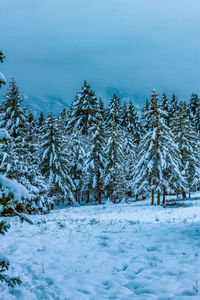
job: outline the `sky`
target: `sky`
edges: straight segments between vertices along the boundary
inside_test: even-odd
[[[71,102],[84,80],[88,81],[98,96],[102,96],[107,101],[112,91],[117,90],[123,95],[127,95],[138,101],[144,102],[145,98],[150,96],[154,88],[160,93],[165,92],[171,95],[174,91],[181,100],[187,99],[194,92],[200,93],[200,0],[194,0],[103,0],[0,0],[1,7],[0,14],[1,42],[0,49],[4,50],[6,58],[0,69],[6,76],[8,80],[14,75],[21,92],[26,95],[41,96],[47,95],[63,97],[67,102]]]

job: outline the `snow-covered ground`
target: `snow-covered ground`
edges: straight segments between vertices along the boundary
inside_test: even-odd
[[[21,224],[17,218],[8,218],[11,224],[11,228],[5,236],[0,238],[1,253],[9,258],[11,265],[9,275],[20,275],[23,284],[14,288],[8,288],[4,285],[0,285],[0,300],[18,299],[27,300],[37,299],[42,300],[50,299],[89,300],[118,299],[128,300],[137,299],[146,300],[157,299],[161,300],[192,299],[200,299],[200,206],[195,202],[195,206],[183,208],[172,208],[152,207],[143,201],[139,203],[80,207],[56,210],[45,216],[38,215],[30,217],[35,225],[30,225],[26,223]]]

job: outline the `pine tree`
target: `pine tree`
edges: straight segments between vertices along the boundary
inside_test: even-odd
[[[76,202],[80,204],[81,200],[83,189],[84,183],[83,185],[84,179],[84,173],[85,155],[86,157],[85,150],[85,141],[86,139],[77,131],[76,131],[70,135],[69,146],[68,145],[69,158],[70,162],[69,165],[70,175],[74,184],[74,197]]]
[[[95,117],[97,110],[97,98],[94,92],[86,81],[84,81],[83,87],[79,93],[77,93],[76,97],[72,104],[70,111],[70,119],[68,116],[67,129],[68,131],[79,130],[82,134],[87,135],[89,130],[93,125]]]
[[[143,134],[147,133],[150,128],[149,120],[149,116],[150,104],[148,99],[146,99],[145,104],[145,105],[142,109],[141,124],[142,122],[142,132]]]
[[[32,224],[33,223],[24,216],[15,211],[13,207],[12,202],[10,202],[13,196],[10,190],[6,187],[4,185],[6,178],[5,176],[1,176],[0,179],[0,214],[6,209],[10,210],[13,216],[14,215],[18,215],[21,221],[25,220],[30,223]],[[8,275],[3,273],[9,269],[10,261],[5,257],[0,256],[0,280],[1,282],[5,282],[9,285],[7,286],[13,287],[18,284],[21,284],[21,281],[19,277],[11,277]],[[2,144],[7,144],[8,140],[10,136],[5,128],[0,130],[0,158],[2,157],[1,162],[2,164],[2,159],[6,158],[5,157],[4,151],[4,147],[2,147],[1,148]],[[0,221],[0,235],[4,235],[10,227],[11,226],[5,222],[7,221]],[[0,51],[0,62],[3,62],[4,56],[2,51]],[[4,75],[3,77],[3,81],[1,80],[2,76],[1,75],[0,82],[0,89],[2,83],[5,84]],[[20,195],[20,191],[17,187],[16,183],[14,182],[16,193],[17,191]],[[10,186],[10,181],[9,184]]]
[[[176,112],[177,112],[178,106],[178,101],[176,96],[174,95],[176,94],[173,94],[169,104],[169,111],[168,109],[169,117],[169,124],[171,127],[171,123],[173,119]]]
[[[97,106],[98,104],[98,114],[99,112],[104,123],[105,119],[105,116],[106,114],[103,101],[100,97]]]
[[[123,199],[125,198],[125,194],[127,189],[127,184],[125,176],[124,165],[124,155],[122,145],[123,145],[122,136],[120,129],[118,129],[116,124],[114,123],[111,127],[108,132],[108,136],[109,136],[106,147],[105,146],[105,151],[107,158],[107,160],[105,170],[105,179],[104,183],[106,194],[106,195],[111,201],[115,203],[119,202]]]
[[[128,106],[127,121],[127,125],[126,127],[128,132],[133,138],[135,144],[138,145],[139,145],[140,140],[142,133],[141,124],[140,126],[139,118],[134,105],[133,105],[132,101],[130,101]]]
[[[165,121],[168,127],[170,126],[169,121],[169,110],[170,108],[169,99],[168,99],[166,94],[164,92],[162,95],[161,108],[165,113],[166,114]]]
[[[160,199],[161,191],[163,191],[163,204],[165,201],[165,192],[167,187],[170,187],[176,189],[178,185],[182,186],[184,182],[180,172],[179,161],[179,152],[174,140],[173,134],[165,123],[166,113],[160,109],[158,102],[158,98],[156,93],[154,89],[151,100],[151,107],[149,111],[149,115],[150,129],[142,139],[139,146],[138,158],[138,162],[135,167],[134,174],[134,181],[137,194],[141,193],[144,189],[145,186],[149,186],[152,192],[152,204],[154,204],[154,194],[157,190],[157,204],[160,205]]]
[[[135,141],[133,135],[126,131],[123,134],[123,139],[122,137],[123,142],[122,151],[123,149],[124,161],[124,170],[125,178],[127,185],[127,190],[125,194],[126,199],[127,198],[133,196],[134,193],[133,184],[134,169],[136,161],[136,148]]]
[[[194,119],[198,108],[200,104],[200,102],[199,98],[197,94],[193,93],[191,96],[188,107],[189,107],[189,112],[191,121],[193,121],[193,119]]]
[[[41,147],[41,159],[40,168],[42,173],[47,180],[49,187],[49,196],[61,195],[63,202],[64,202],[68,196],[68,203],[74,203],[73,191],[74,185],[70,176],[68,167],[69,163],[69,158],[67,154],[66,148],[64,144],[64,137],[61,135],[57,125],[57,121],[53,114],[49,114],[44,127],[44,134],[42,139],[43,143]]]
[[[45,121],[44,115],[42,111],[41,111],[39,115],[38,124],[40,127],[44,125]]]
[[[0,89],[2,84],[6,84],[6,79],[3,73],[0,72]],[[0,49],[0,63],[3,63],[3,61],[5,57],[2,51]]]
[[[124,105],[122,107],[121,123],[121,128],[125,130],[127,129],[128,121],[128,110],[127,105],[125,102]]]
[[[172,125],[172,130],[175,137],[175,141],[177,144],[180,152],[181,170],[185,179],[187,183],[187,189],[189,192],[189,198],[193,186],[197,185],[199,181],[200,171],[200,159],[198,145],[198,139],[197,135],[192,126],[189,118],[189,114],[187,110],[187,106],[185,102],[180,102],[179,108],[174,117]],[[182,194],[184,198],[186,194],[186,190],[182,188]]]
[[[25,109],[21,109],[21,104],[23,100],[23,98],[19,93],[15,80],[12,78],[10,83],[9,88],[2,102],[1,109],[1,118],[0,127],[2,128],[6,128],[11,136],[15,138],[15,139],[19,139],[24,133],[24,131],[26,127],[26,122]]]
[[[199,138],[200,136],[200,104],[197,108],[196,113],[193,120],[193,124]]]
[[[101,114],[97,114],[95,122],[92,128],[91,127],[90,142],[90,146],[89,150],[87,154],[87,158],[85,164],[85,168],[87,176],[87,180],[88,190],[92,190],[95,194],[95,198],[101,205],[103,190],[104,170],[105,164],[104,143],[104,139],[103,122]]]
[[[66,134],[66,130],[67,118],[67,112],[65,108],[62,109],[64,110],[62,110],[58,119],[58,126],[64,136]]]
[[[107,112],[106,122],[107,126],[111,128],[113,125],[114,123],[117,128],[121,128],[122,118],[122,109],[121,105],[120,98],[115,95],[117,94],[114,94],[110,101]]]

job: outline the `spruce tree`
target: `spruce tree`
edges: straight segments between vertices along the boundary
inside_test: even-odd
[[[117,128],[121,128],[122,120],[122,110],[120,98],[115,95],[117,94],[114,94],[110,101],[107,112],[106,123],[107,127],[110,128],[108,127],[112,128],[114,123]]]
[[[44,113],[41,111],[39,115],[38,124],[40,127],[44,125],[45,122]]]
[[[147,133],[150,128],[149,121],[149,116],[150,104],[148,99],[146,99],[145,104],[142,109],[141,121],[142,125],[142,133],[145,134]]]
[[[157,191],[157,204],[160,205],[160,195],[163,190],[163,204],[165,201],[165,196],[166,188],[170,187],[176,189],[177,185],[182,186],[184,182],[180,172],[179,161],[179,152],[177,147],[174,142],[174,138],[172,133],[168,127],[165,122],[166,113],[160,109],[158,102],[158,98],[156,93],[154,89],[151,100],[151,107],[149,111],[149,121],[150,127],[148,132],[144,136],[141,141],[139,147],[138,158],[138,162],[135,167],[134,174],[134,180],[136,192],[138,194],[143,191],[145,186],[147,186],[151,189],[152,193],[152,204],[154,204],[154,195]]]
[[[0,127],[2,128],[6,128],[11,136],[16,139],[20,139],[21,136],[23,136],[26,126],[26,118],[25,109],[21,109],[21,104],[23,100],[23,98],[19,93],[18,88],[14,79],[12,78],[10,83],[9,88],[2,102],[1,107],[1,113],[0,120],[1,118]]]
[[[196,113],[193,120],[193,124],[199,138],[200,136],[200,104],[197,108]]]
[[[125,102],[124,105],[122,107],[121,123],[121,128],[125,130],[127,129],[128,121],[128,112],[127,105]]]
[[[106,158],[105,177],[104,183],[106,195],[111,201],[115,203],[119,202],[125,198],[126,191],[127,189],[127,185],[124,167],[124,162],[123,143],[121,130],[117,126],[114,122],[108,132],[108,140],[105,148]]]
[[[86,153],[85,155],[86,148],[85,137],[82,136],[79,131],[75,131],[70,135],[69,146],[68,144],[69,161],[70,161],[69,165],[69,169],[70,175],[74,184],[74,197],[76,202],[80,204],[82,197],[84,186],[84,169],[85,161]]]
[[[93,125],[95,117],[97,110],[97,98],[94,92],[86,81],[84,81],[83,87],[82,87],[80,92],[78,93],[77,94],[75,99],[72,104],[72,106],[70,110],[70,119],[68,118],[67,126],[67,130],[72,132],[74,130],[79,130],[82,134],[87,135],[89,130]]]
[[[11,199],[14,197],[8,187],[6,189],[4,185],[4,184],[6,180],[9,181],[9,185],[10,185],[10,181],[6,177],[6,176],[0,174],[1,175],[0,180],[0,215],[5,209],[10,211],[11,215],[18,215],[21,221],[27,220],[26,221],[32,224],[32,222],[27,218],[23,215],[16,212],[12,204]],[[19,277],[11,277],[8,275],[3,273],[9,269],[10,264],[9,260],[5,257],[0,256],[0,281],[3,282],[7,283],[8,286],[13,287],[18,284],[21,284],[21,281]],[[0,130],[0,160],[1,164],[4,159],[6,159],[6,156],[4,150],[6,149],[2,145],[8,144],[8,140],[10,139],[10,136],[5,128],[4,128]],[[7,221],[0,221],[0,235],[4,235],[10,227],[11,226],[5,222]],[[0,77],[0,87],[1,89],[1,84],[5,84],[6,83],[4,75]],[[0,62],[3,62],[4,56],[2,51],[0,51]],[[14,182],[15,187],[16,191],[20,194],[20,190],[17,187],[16,182]]]
[[[174,117],[172,125],[172,131],[175,137],[175,141],[178,146],[180,154],[181,168],[182,173],[187,183],[187,190],[189,193],[189,198],[193,187],[198,184],[199,180],[200,172],[200,159],[198,145],[198,139],[197,135],[192,126],[190,121],[186,103],[181,101],[179,108]],[[182,195],[184,198],[186,195],[186,189],[181,189]]]
[[[103,123],[105,120],[105,118],[106,114],[104,104],[102,98],[99,98],[98,105],[97,103],[98,107],[98,112],[101,116]]]
[[[74,185],[70,176],[69,171],[69,158],[67,152],[66,146],[64,142],[64,138],[60,132],[58,127],[56,118],[50,113],[46,121],[44,128],[44,133],[42,139],[41,151],[40,156],[41,154],[41,159],[40,168],[42,173],[45,177],[47,181],[48,185],[48,192],[49,196],[55,197],[56,195],[61,197],[64,203],[67,198],[69,203],[74,203],[73,191]]]
[[[99,204],[101,204],[103,191],[104,170],[105,166],[104,142],[104,137],[103,122],[101,114],[97,114],[94,125],[91,129],[90,140],[90,147],[86,157],[85,168],[85,169],[87,176],[87,180],[88,190],[91,189],[95,197]]]
[[[169,103],[169,111],[168,109],[169,117],[169,124],[171,127],[171,123],[173,119],[176,112],[177,112],[178,106],[178,101],[176,96],[174,95],[176,94],[173,94],[171,99]]]
[[[0,89],[2,84],[6,84],[6,79],[3,73],[0,72]],[[0,49],[0,63],[3,63],[3,61],[5,57],[2,51]]]
[[[191,121],[193,121],[195,117],[197,110],[200,104],[200,100],[197,94],[193,93],[191,96],[188,107],[189,107],[189,112]]]
[[[122,139],[123,143],[122,149],[124,158],[124,174],[127,185],[127,189],[125,194],[125,198],[129,198],[129,197],[133,196],[134,192],[133,184],[134,169],[136,162],[136,151],[137,145],[136,147],[135,141],[133,135],[126,131],[125,132],[124,130]]]
[[[142,133],[141,125],[139,121],[139,118],[134,105],[133,104],[131,100],[130,100],[127,111],[127,124],[126,128],[127,132],[131,135],[133,139],[135,144],[137,145],[139,144]]]
[[[169,125],[170,127],[169,120],[169,113],[170,107],[169,100],[166,94],[164,92],[162,95],[161,108],[165,113],[166,114],[165,121],[168,127]]]

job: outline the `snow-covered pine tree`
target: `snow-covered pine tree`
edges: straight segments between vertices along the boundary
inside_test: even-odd
[[[1,114],[0,116],[1,120],[0,124],[2,128],[6,128],[11,136],[10,140],[8,144],[3,146],[3,157],[0,164],[0,168],[1,172],[9,178],[17,180],[17,182],[23,184],[26,182],[25,186],[28,187],[29,183],[27,180],[26,163],[25,158],[25,154],[27,154],[27,150],[26,146],[24,142],[28,127],[27,123],[27,118],[25,110],[20,107],[23,97],[19,95],[18,89],[14,80],[12,79],[8,90],[2,102],[1,109]],[[20,198],[21,203],[14,203],[22,210],[24,210],[27,204],[25,198],[22,202]]]
[[[69,169],[70,175],[74,184],[74,194],[75,202],[80,203],[82,199],[82,197],[84,186],[84,171],[85,155],[86,157],[85,150],[87,142],[85,144],[86,138],[82,136],[79,131],[76,131],[70,135],[69,140],[68,148],[69,158]]]
[[[38,158],[35,157],[38,144],[38,136],[35,125],[37,124],[31,111],[27,115],[25,109],[20,108],[23,97],[19,95],[18,89],[14,80],[12,79],[7,93],[6,94],[2,104],[1,125],[7,128],[11,136],[11,140],[5,152],[7,154],[6,159],[3,160],[1,164],[1,170],[4,170],[9,178],[18,180],[16,182],[23,184],[32,196],[32,201],[25,202],[24,200],[22,208],[31,213],[32,208],[35,212],[36,208],[36,204],[35,201],[38,202],[38,196],[42,190],[44,192],[45,185],[42,182],[42,177],[38,170]]]
[[[98,105],[97,103],[98,107],[98,111],[100,114],[103,121],[104,123],[106,114],[104,104],[102,98],[99,98]]]
[[[175,137],[175,141],[177,144],[179,149],[180,155],[181,166],[181,170],[185,179],[187,183],[187,189],[189,193],[189,198],[193,187],[199,184],[200,170],[200,161],[199,148],[198,137],[192,126],[190,121],[186,103],[185,102],[181,102],[172,122],[172,131]],[[186,189],[181,189],[182,195],[184,198],[186,195]]]
[[[124,102],[123,106],[121,108],[121,114],[122,112],[121,117],[121,128],[124,130],[126,130],[128,122],[128,110],[126,102]]]
[[[127,131],[133,138],[134,143],[138,146],[141,138],[142,132],[141,125],[139,121],[139,118],[134,105],[133,104],[131,100],[130,101],[128,106],[127,119],[127,124],[126,129]]]
[[[21,108],[21,104],[23,100],[23,98],[19,93],[18,88],[14,79],[12,78],[10,83],[9,88],[2,102],[0,110],[1,110],[0,123],[0,127],[2,128],[6,128],[11,136],[17,141],[23,134],[26,127],[26,114],[25,109]]]
[[[176,112],[177,112],[178,106],[178,101],[176,96],[174,95],[176,94],[173,94],[171,100],[169,102],[169,108],[168,112],[169,114],[169,126],[171,126],[171,123],[173,119]]]
[[[74,203],[73,191],[74,185],[70,176],[69,171],[69,159],[66,147],[64,138],[60,132],[58,127],[56,119],[51,112],[48,117],[44,126],[44,134],[42,138],[41,153],[40,152],[41,157],[40,168],[42,173],[45,177],[47,181],[48,185],[48,192],[49,196],[53,197],[57,196],[58,203],[61,199],[64,203],[67,199],[70,204]]]
[[[58,125],[64,136],[65,133],[66,135],[66,131],[67,117],[67,112],[65,108],[63,108],[58,119]]]
[[[94,121],[96,112],[97,112],[97,98],[94,91],[91,88],[89,84],[88,84],[85,80],[80,92],[77,93],[75,100],[74,100],[70,109],[70,114],[67,121],[67,130],[72,132],[75,128],[80,131],[83,135],[87,135],[88,133],[89,128],[93,126]]]
[[[193,124],[199,138],[200,138],[200,104],[197,108],[195,116],[193,120]]]
[[[17,192],[19,198],[20,196],[24,196],[24,194],[23,193],[25,189],[21,186],[17,184],[17,182],[9,180],[5,175],[0,175],[0,216],[4,210],[8,209],[10,210],[12,215],[17,215],[20,217],[21,221],[25,220],[29,222],[29,223],[33,223],[24,216],[15,211],[12,204],[13,204],[11,201],[14,197]],[[7,258],[1,255],[0,256],[0,281],[8,284],[8,286],[13,287],[17,284],[21,284],[21,281],[19,277],[11,277],[8,275],[3,273],[9,269],[10,262]],[[7,144],[8,140],[10,136],[5,128],[1,129],[0,130],[0,161],[2,164],[2,159],[6,158],[5,157],[4,151],[4,147],[2,147],[2,144]],[[10,227],[11,226],[5,222],[7,221],[0,221],[0,235],[4,235]],[[1,77],[0,75],[0,89],[2,83],[5,84],[6,82],[3,73]],[[4,56],[2,51],[0,51],[0,62],[3,62]]]
[[[198,116],[197,118],[198,111],[200,107],[200,100],[198,96],[198,94],[193,93],[191,96],[188,107],[189,111],[189,116],[193,126],[196,130],[199,124],[198,123]]]
[[[88,150],[89,150],[86,156],[85,166],[85,170],[86,174],[88,190],[91,190],[92,194],[94,194],[95,199],[100,205],[102,201],[103,187],[104,176],[105,160],[105,156],[104,149],[105,147],[104,132],[102,116],[98,113],[96,116],[95,122],[94,123],[92,128],[91,126],[90,142],[90,146]]]
[[[168,127],[170,125],[169,122],[169,110],[170,106],[169,104],[169,100],[166,94],[164,92],[162,95],[161,108],[166,114],[165,121]]]
[[[107,128],[112,128],[114,123],[116,128],[121,128],[122,118],[122,110],[120,98],[115,95],[117,94],[114,94],[109,103],[108,110],[107,108],[106,124]]]
[[[26,186],[30,193],[33,197],[34,201],[32,201],[31,206],[28,208],[29,212],[34,212],[39,210],[42,212],[47,212],[50,206],[46,193],[47,191],[47,186],[45,182],[45,178],[42,175],[39,168],[40,157],[39,156],[39,152],[41,141],[41,137],[42,127],[39,131],[38,122],[34,118],[30,112],[27,117],[28,123],[25,137],[24,137],[22,146],[23,152],[17,157],[24,162],[23,171],[24,169],[24,174],[22,183]]]
[[[135,143],[134,135],[128,132],[129,131],[124,131],[122,141],[123,139],[123,145],[122,150],[123,148],[124,162],[124,173],[127,185],[127,190],[125,194],[125,197],[128,198],[134,195],[133,183],[134,169],[136,161],[136,149],[137,147]]]
[[[174,138],[172,132],[166,124],[165,121],[166,113],[160,109],[160,105],[158,103],[158,96],[154,89],[151,100],[151,107],[148,113],[149,123],[149,131],[143,137],[139,145],[138,162],[135,167],[134,174],[134,182],[137,195],[145,191],[145,186],[148,186],[152,192],[152,206],[154,203],[154,195],[157,191],[157,204],[160,205],[160,199],[161,191],[163,191],[163,204],[165,201],[165,196],[166,188],[171,187],[175,189],[176,185],[182,186],[184,182],[180,172],[179,161],[179,152],[177,146],[174,142]]]
[[[141,121],[141,125],[142,129],[141,129],[143,134],[146,134],[148,131],[150,127],[149,122],[149,114],[150,104],[148,99],[146,99],[145,104],[142,109]]]
[[[113,125],[109,128],[108,135],[108,141],[106,141],[105,154],[106,152],[106,162],[104,180],[105,193],[108,198],[114,203],[119,202],[125,198],[126,193],[127,189],[127,185],[124,167],[124,162],[123,143],[121,130],[118,128],[117,124],[113,123]]]
[[[199,103],[200,101],[198,95],[196,93],[192,93],[191,98],[190,97],[188,108],[189,106],[189,111],[191,120],[193,120],[194,117],[196,113],[198,107],[200,103]]]
[[[0,72],[0,89],[2,84],[6,84],[6,79],[3,73]],[[0,63],[3,63],[3,61],[5,57],[2,50],[0,50]]]
[[[45,122],[44,113],[41,111],[39,115],[38,122],[38,124],[40,127],[43,126]]]

